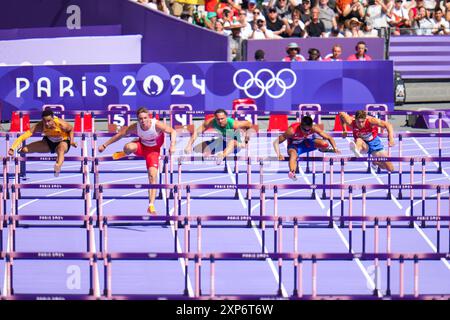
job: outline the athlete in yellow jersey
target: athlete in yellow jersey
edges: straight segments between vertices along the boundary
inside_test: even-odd
[[[59,175],[64,159],[64,154],[68,152],[71,146],[77,147],[77,145],[74,141],[74,135],[73,128],[70,124],[55,116],[51,110],[46,110],[42,112],[42,120],[40,121],[19,137],[12,145],[8,152],[10,156],[14,156],[14,150],[18,148],[21,144],[24,141],[30,137],[36,132],[43,132],[44,138],[40,141],[36,141],[29,144],[18,150],[19,153],[27,154],[28,153],[56,153],[57,155],[56,162],[54,168],[54,173],[56,177]]]

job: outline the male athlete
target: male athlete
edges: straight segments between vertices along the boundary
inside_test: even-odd
[[[171,145],[169,151],[171,155],[175,153],[176,136],[176,132],[172,127],[168,126],[152,117],[151,119],[149,112],[146,108],[142,107],[137,110],[137,115],[138,121],[127,127],[123,127],[117,134],[112,137],[98,148],[99,152],[102,152],[111,144],[130,134],[136,134],[139,138],[124,145],[123,152],[114,152],[113,159],[120,159],[132,153],[145,158],[148,172],[149,184],[156,184],[159,164],[160,149],[164,141],[164,132],[171,135]],[[152,214],[156,214],[156,210],[154,204],[156,196],[156,189],[149,189],[149,200],[148,213]]]
[[[281,154],[279,145],[286,140],[288,141],[288,146],[287,146],[289,158],[289,172],[288,176],[291,180],[296,181],[297,160],[299,155],[319,149],[322,152],[331,152],[340,153],[333,138],[322,130],[319,126],[313,123],[313,119],[309,116],[304,116],[300,122],[293,123],[279,138],[274,141],[273,145],[279,160],[285,160],[284,156]],[[315,134],[320,135],[323,139],[316,138]]]
[[[21,144],[21,143],[37,132],[41,132],[44,136],[42,140],[33,142],[19,149],[18,152],[23,154],[34,153],[57,153],[56,162],[54,166],[54,173],[55,177],[59,176],[64,159],[64,155],[68,152],[71,146],[77,147],[77,145],[74,141],[74,136],[73,127],[63,120],[55,116],[52,110],[47,109],[42,112],[40,121],[16,139],[16,140],[8,151],[8,155],[13,156],[15,151]]]
[[[202,153],[206,156],[216,154],[217,158],[216,164],[220,165],[225,157],[235,150],[237,151],[241,148],[245,147],[245,143],[241,139],[241,133],[236,131],[245,130],[247,134],[247,130],[252,128],[251,122],[247,121],[239,121],[229,117],[227,113],[224,109],[217,109],[214,113],[214,117],[203,122],[193,133],[185,149],[185,153],[189,154],[192,150],[192,146],[199,135],[207,130],[212,128],[222,135],[221,137],[200,143],[193,148],[195,152]],[[245,141],[248,141],[248,137],[246,133]],[[226,141],[226,145],[224,148],[224,141]]]
[[[362,110],[358,110],[353,118],[344,112],[340,112],[339,115],[342,124],[344,137],[346,136],[345,125],[349,126],[353,132],[354,141],[350,142],[350,149],[354,152],[357,157],[361,157],[361,153],[367,153],[375,157],[387,157],[388,155],[384,148],[380,138],[378,136],[378,128],[385,128],[388,133],[388,141],[390,147],[395,146],[393,126],[387,122],[367,115],[366,111]],[[387,161],[385,162],[373,162],[374,168],[375,170],[377,166],[390,172],[394,170],[392,162]]]

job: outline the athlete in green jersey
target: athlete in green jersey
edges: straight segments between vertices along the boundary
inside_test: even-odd
[[[194,131],[185,149],[185,153],[192,153],[192,147],[199,134],[204,132],[209,129],[214,129],[221,134],[221,137],[217,138],[197,144],[193,149],[196,152],[202,153],[206,156],[216,154],[217,156],[217,163],[218,165],[222,163],[223,159],[236,149],[237,151],[246,145],[242,141],[239,130],[247,130],[252,128],[251,122],[247,121],[239,121],[232,118],[229,118],[227,112],[223,109],[217,109],[214,113],[214,118],[204,121],[201,126]],[[226,146],[224,146],[224,141],[226,141]]]

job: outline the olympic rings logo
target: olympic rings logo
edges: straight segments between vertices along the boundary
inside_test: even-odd
[[[275,75],[275,73],[269,69],[263,68],[254,75],[250,70],[246,69],[241,69],[236,72],[233,77],[233,82],[236,87],[241,90],[244,90],[247,96],[251,98],[255,99],[259,98],[265,94],[272,98],[277,99],[281,97],[285,94],[287,90],[293,88],[297,81],[297,77],[294,71],[286,68],[282,69]],[[292,82],[288,83],[280,76],[285,73],[291,74]],[[253,94],[249,93],[249,89],[253,87],[255,84],[259,91],[257,94]],[[261,77],[264,73],[268,74],[270,78],[265,85]],[[238,82],[238,75],[247,75],[249,79],[246,79],[242,84],[242,80]],[[274,92],[277,88],[281,88],[281,92],[277,94]]]

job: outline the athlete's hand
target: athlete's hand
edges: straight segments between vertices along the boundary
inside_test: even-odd
[[[101,153],[107,148],[103,145],[105,144],[102,144],[102,145],[98,147],[98,151]]]
[[[285,157],[281,154],[278,155],[278,160],[282,161],[285,160]]]
[[[15,155],[14,154],[14,151],[11,147],[8,151],[8,155],[11,156]]]
[[[78,146],[76,142],[73,141],[70,143],[72,147],[73,146],[74,148],[78,148],[76,147]]]
[[[393,139],[389,139],[388,145],[390,146],[388,147],[393,147],[395,144],[395,140]]]
[[[334,149],[334,150],[336,154],[340,155],[341,153],[341,151],[337,148]]]

